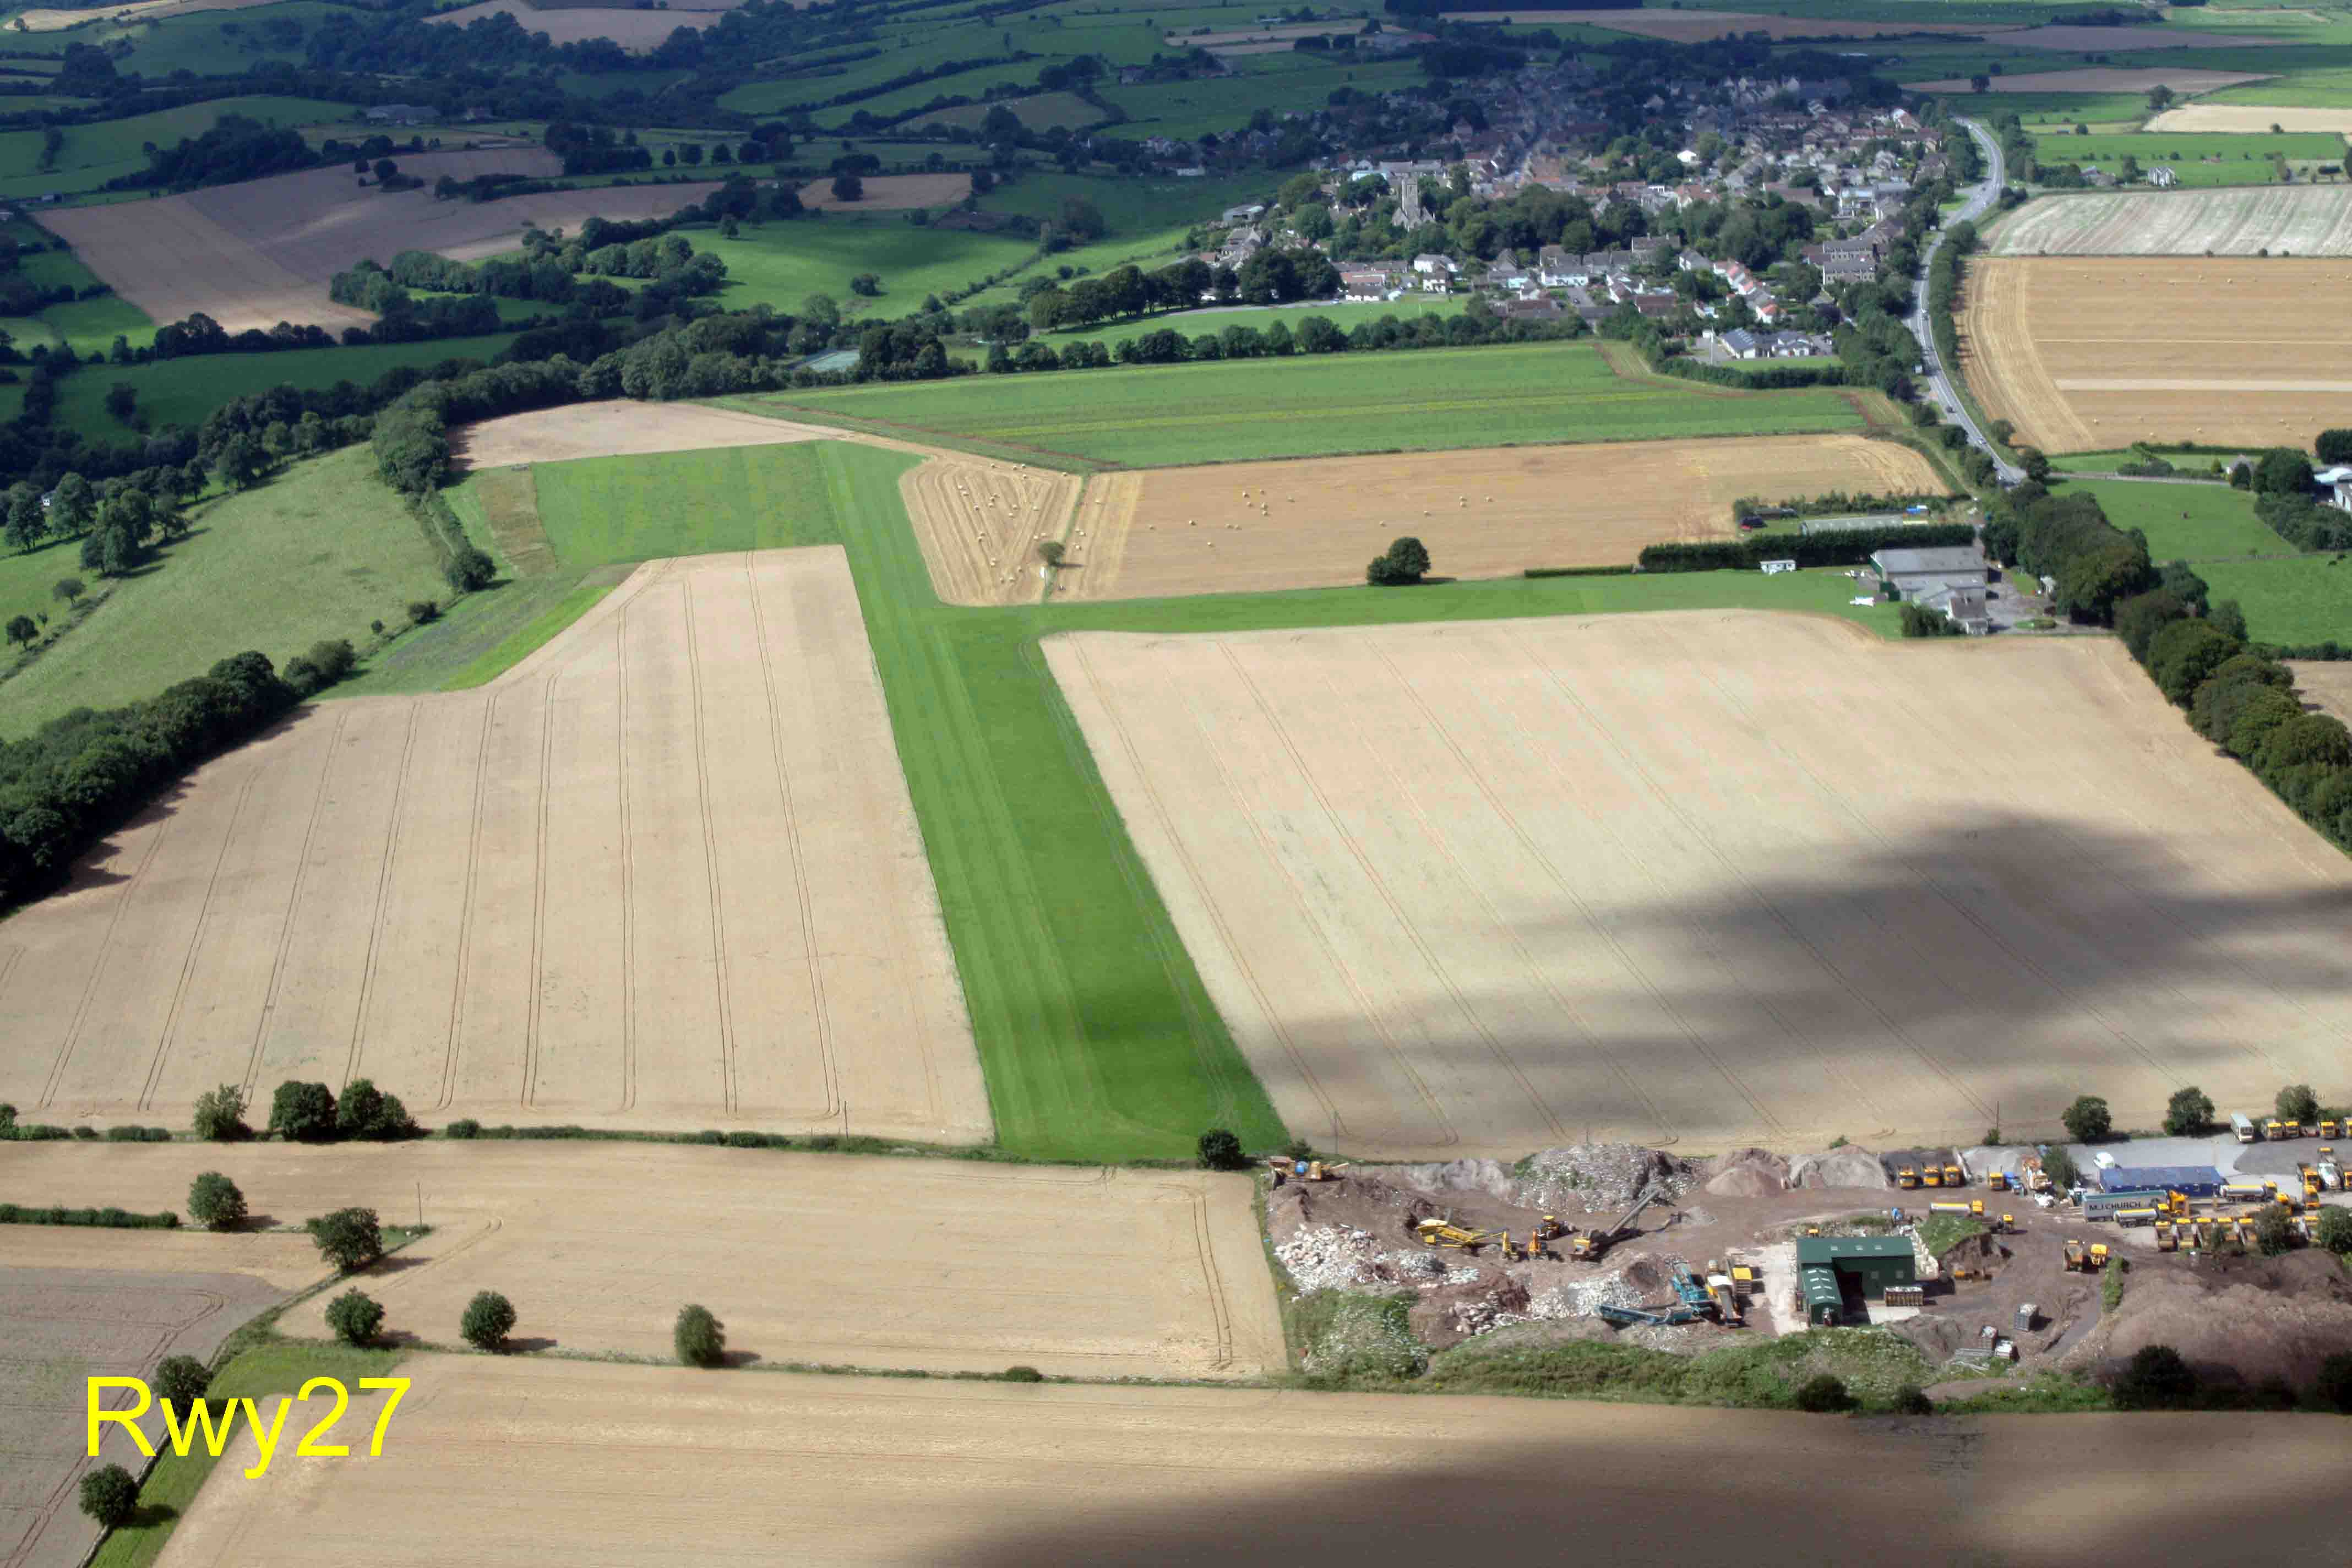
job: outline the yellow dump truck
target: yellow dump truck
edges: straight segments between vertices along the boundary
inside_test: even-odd
[[[1961,1187],[1968,1184],[1966,1174],[1962,1166],[1956,1162],[1946,1162],[1942,1167],[1944,1185],[1948,1187]]]
[[[1898,1187],[1906,1190],[1917,1188],[1920,1184],[1919,1172],[1914,1167],[1905,1166],[1898,1168],[1896,1174],[1896,1184]]]
[[[2084,1272],[2089,1268],[2087,1249],[2081,1241],[2070,1238],[2063,1242],[2064,1257],[2063,1267],[2066,1272]]]
[[[2175,1251],[2178,1247],[2175,1222],[2168,1220],[2158,1220],[2154,1228],[2156,1244],[2158,1250],[2167,1252]]]

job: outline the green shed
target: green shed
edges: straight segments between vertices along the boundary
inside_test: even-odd
[[[1867,1300],[1883,1300],[1886,1287],[1917,1284],[1916,1262],[1910,1238],[1902,1236],[1802,1237],[1798,1242],[1797,1262],[1801,1279],[1811,1269],[1826,1268],[1837,1276],[1841,1289],[1850,1289]],[[1808,1289],[1808,1313],[1811,1317],[1811,1293]]]
[[[1799,1280],[1806,1323],[1810,1327],[1836,1326],[1842,1320],[1843,1308],[1842,1289],[1834,1270],[1824,1265],[1800,1268]]]

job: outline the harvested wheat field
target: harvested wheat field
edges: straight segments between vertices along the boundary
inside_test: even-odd
[[[2352,662],[2319,661],[2295,661],[2289,666],[2305,706],[2329,714],[2352,725]]]
[[[478,469],[595,457],[639,455],[826,439],[862,440],[855,435],[705,405],[681,403],[661,404],[615,399],[530,411],[476,423],[453,432],[454,456],[466,468]]]
[[[1810,1147],[1841,1133],[1874,1145],[2045,1130],[2091,1084],[2123,1126],[2154,1125],[2179,1084],[2197,1081],[2221,1103],[2258,1103],[2280,1083],[2336,1070],[2352,1033],[2352,863],[2307,830],[2240,766],[2196,739],[2116,643],[2047,639],[1898,648],[1830,619],[1724,611],[1182,637],[1091,632],[1049,638],[1046,651],[1105,778],[1218,1007],[1287,1122],[1370,1158],[1499,1155],[1592,1137],[1689,1147]]]
[[[844,554],[828,547],[649,563],[556,640],[478,691],[329,703],[210,764],[115,836],[68,888],[0,927],[0,1095],[33,1118],[183,1122],[195,1095],[221,1081],[242,1083],[263,1101],[279,1080],[367,1077],[435,1120],[832,1130],[953,1141],[985,1139],[992,1126],[941,920]]]
[[[1960,365],[1988,416],[2011,419],[2021,440],[2052,452],[2112,449],[2147,439],[2202,445],[2304,446],[2315,429],[2352,423],[2352,372],[2327,334],[2310,330],[2311,301],[2342,295],[2352,283],[2352,259],[2002,258],[1972,262],[1958,324]]]
[[[2141,129],[2149,132],[2267,132],[2274,126],[2286,132],[2330,132],[2352,135],[2352,108],[2312,108],[2210,103],[2197,103],[2168,110],[2147,121]]]
[[[283,1288],[241,1273],[155,1269],[157,1254],[136,1247],[124,1249],[131,1261],[110,1259],[104,1246],[89,1246],[90,1261],[79,1262],[43,1244],[42,1228],[10,1225],[0,1247],[0,1563],[9,1568],[81,1568],[100,1532],[76,1507],[80,1477],[101,1462],[121,1464],[137,1475],[144,1460],[119,1424],[106,1426],[97,1459],[87,1456],[87,1382],[92,1376],[145,1376],[167,1354],[209,1357],[231,1331],[282,1299]],[[163,1428],[160,1412],[152,1412],[139,1425],[152,1439]],[[298,1238],[313,1258],[303,1284],[322,1274],[305,1238]],[[110,1394],[105,1408],[128,1409],[133,1401]],[[132,1233],[100,1232],[92,1240],[125,1238]]]
[[[435,200],[428,187],[443,174],[464,180],[484,173],[557,174],[560,163],[542,150],[526,147],[402,155],[402,171],[425,180],[427,188],[387,193],[339,167],[280,175],[172,196],[46,213],[39,221],[69,244],[90,270],[159,321],[178,321],[201,310],[232,331],[288,321],[332,327],[373,323],[373,315],[331,302],[325,289],[332,275],[364,258],[386,260],[402,249],[423,248],[467,260],[517,248],[526,226],[575,227],[591,215],[623,220],[667,216],[718,189],[710,183],[556,191],[484,203]]]
[[[478,4],[429,15],[425,20],[459,26],[501,15],[511,16],[525,32],[543,34],[557,47],[606,38],[630,53],[648,53],[661,46],[678,27],[705,28],[718,23],[720,11],[696,7],[632,9],[576,7],[540,8],[518,0],[483,0]]]
[[[61,31],[86,25],[94,19],[156,21],[199,12],[240,9],[270,3],[274,0],[132,0],[129,4],[74,9],[35,8],[21,12],[10,21],[27,32]]]
[[[543,1563],[551,1521],[562,1521],[567,1563],[685,1565],[740,1558],[833,1564],[956,1564],[963,1568],[1138,1563],[1429,1564],[1460,1560],[1466,1521],[1475,1521],[1481,1563],[1558,1563],[1570,1539],[1580,1561],[1646,1562],[1664,1540],[1738,1539],[1743,1562],[1813,1567],[1831,1541],[1839,1562],[1907,1559],[1928,1539],[1945,1557],[2021,1568],[2067,1568],[2094,1538],[2103,1557],[2188,1564],[2242,1564],[2248,1518],[2261,1519],[2266,1552],[2326,1560],[2342,1533],[2332,1500],[2342,1460],[2336,1429],[2321,1419],[2237,1415],[2021,1416],[1907,1422],[1557,1401],[780,1376],[416,1354],[397,1368],[414,1385],[391,1420],[382,1456],[361,1464],[278,1464],[258,1480],[242,1474],[253,1458],[233,1447],[163,1552],[163,1568],[283,1568],[460,1559],[488,1568]],[[2144,1482],[2188,1452],[2227,1453],[2242,1474],[2227,1510]],[[1737,1455],[1733,1464],[1677,1464],[1664,1456]],[[373,1403],[354,1401],[352,1421],[372,1425]],[[1802,1529],[1790,1528],[1791,1498],[1802,1498]]]
[[[1841,435],[1612,443],[1241,464],[1123,472],[1094,477],[1083,496],[1057,596],[1099,599],[1360,584],[1367,563],[1402,533],[1422,538],[1442,576],[1469,578],[1516,575],[1528,567],[1628,564],[1650,543],[1724,537],[1737,532],[1731,504],[1744,495],[1775,500],[1831,491],[1941,492],[1947,486],[1923,457],[1897,444]]]
[[[2271,79],[2267,74],[2179,68],[2084,68],[2046,72],[2011,72],[1999,79],[2002,93],[2137,93],[2162,85],[2181,95],[2193,95]],[[1928,81],[1902,83],[1907,90],[1965,94],[1974,89],[1966,77]]]
[[[1033,602],[1041,596],[1045,585],[1045,568],[1035,551],[1041,541],[1068,539],[1080,490],[1079,479],[1058,471],[974,457],[944,454],[908,470],[900,479],[900,492],[925,557],[936,595],[947,604],[979,605]],[[1070,543],[1074,554],[1087,542],[1080,537]]]
[[[1999,221],[1991,250],[1999,256],[2064,256],[2109,255],[2307,258],[2352,254],[2352,186],[2296,185],[2046,195]]]
[[[828,181],[813,182],[802,187],[798,194],[804,207],[825,210],[896,210],[951,205],[971,194],[970,174],[962,173],[868,176],[862,180],[862,195],[852,201],[835,196]]]
[[[1281,1370],[1285,1345],[1246,1177],[655,1145],[436,1141],[358,1150],[265,1144],[107,1149],[50,1143],[10,1165],[5,1185],[25,1202],[63,1201],[78,1191],[147,1210],[182,1202],[195,1173],[216,1168],[238,1183],[254,1212],[288,1223],[349,1204],[374,1207],[388,1223],[423,1215],[434,1229],[358,1282],[386,1307],[386,1331],[403,1342],[453,1342],[464,1304],[484,1287],[506,1292],[521,1313],[516,1338],[532,1348],[668,1358],[677,1307],[699,1300],[727,1323],[730,1350],[761,1362],[990,1372],[1024,1363],[1057,1375],[1234,1378]],[[281,1332],[327,1338],[323,1295],[297,1305],[279,1321]]]
[[[1731,34],[1766,33],[1772,40],[1816,37],[1862,38],[1942,34],[1990,35],[2009,30],[1997,26],[1870,21],[1843,17],[1811,17],[1698,9],[1538,9],[1448,13],[1450,19],[1469,22],[1512,22],[1533,26],[1580,25],[1685,43],[1709,41]]]

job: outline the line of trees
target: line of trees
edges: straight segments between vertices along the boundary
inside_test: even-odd
[[[1989,553],[2036,575],[2054,580],[2053,604],[2080,622],[2112,625],[2119,604],[2158,586],[2159,577],[2142,538],[2115,529],[2094,497],[2085,491],[2055,496],[2029,480],[1990,504],[1984,536]]]
[[[1033,337],[1013,349],[1002,342],[991,346],[985,368],[994,374],[1092,368],[1113,364],[1150,364],[1344,353],[1364,353],[1566,340],[1581,334],[1581,321],[1572,315],[1555,321],[1512,321],[1476,310],[1454,316],[1402,319],[1389,314],[1343,331],[1328,318],[1309,313],[1293,325],[1278,319],[1264,329],[1238,323],[1189,338],[1168,327],[1121,341],[1115,348],[1083,339],[1059,348]]]

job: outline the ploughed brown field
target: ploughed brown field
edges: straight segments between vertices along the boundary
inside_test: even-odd
[[[1874,1146],[2047,1130],[2077,1094],[2105,1096],[2120,1126],[2156,1125],[2173,1089],[2196,1082],[2222,1105],[2266,1103],[2279,1084],[2336,1071],[2352,1032],[2352,865],[2185,726],[2115,642],[2069,639],[1891,646],[1830,618],[1707,612],[1205,636],[1085,633],[1049,638],[1046,652],[1105,778],[1220,1010],[1289,1125],[1368,1157],[1503,1156],[1591,1136],[1699,1149],[1815,1146],[1840,1134]]]
[[[1654,1561],[1662,1542],[1738,1541],[1739,1560],[1772,1567],[1920,1558],[2052,1568],[2081,1562],[2085,1539],[2103,1560],[2222,1565],[2247,1562],[2247,1520],[2261,1521],[2263,1558],[2328,1561],[2340,1543],[2341,1437],[2326,1420],[2244,1415],[2020,1416],[1912,1422],[1545,1400],[855,1379],[416,1354],[396,1369],[414,1382],[374,1459],[276,1463],[255,1480],[248,1438],[221,1464],[160,1557],[164,1568],[300,1568],[457,1561],[494,1568],[566,1564],[688,1565],[727,1561],[1034,1568],[1043,1563],[1433,1564],[1464,1560],[1503,1564]],[[2241,1475],[2229,1510],[2146,1478],[2178,1468],[2182,1453],[2228,1454]],[[379,1410],[357,1399],[345,1423],[363,1443]]]
[[[1631,564],[1648,543],[1731,536],[1737,531],[1731,505],[1741,496],[1776,500],[1830,492],[1940,492],[1947,487],[1924,458],[1899,444],[1845,435],[1587,444],[1153,469],[1098,475],[1087,484],[1055,594],[1067,598],[1122,598],[1361,584],[1366,563],[1402,534],[1423,539],[1441,576],[1469,578],[1515,575],[1528,567]]]
[[[649,563],[556,640],[478,691],[321,704],[210,764],[109,840],[65,889],[0,926],[0,1095],[30,1119],[184,1123],[194,1097],[219,1082],[240,1083],[264,1106],[280,1080],[371,1079],[430,1120],[839,1131],[952,1142],[985,1139],[992,1126],[958,984],[844,554],[833,547]]]
[[[14,1202],[79,1202],[89,1194],[142,1211],[179,1206],[197,1172],[219,1169],[240,1185],[252,1213],[285,1224],[349,1205],[375,1208],[386,1224],[425,1218],[433,1230],[352,1283],[381,1302],[394,1342],[456,1344],[464,1305],[483,1288],[506,1293],[520,1313],[514,1338],[523,1349],[669,1358],[675,1314],[688,1300],[705,1304],[726,1324],[730,1350],[748,1364],[802,1363],[994,1373],[1021,1363],[1055,1375],[1240,1378],[1282,1370],[1282,1331],[1245,1177],[1192,1171],[1114,1171],[665,1145],[437,1140],[386,1146],[183,1145],[123,1149],[45,1142],[5,1163]],[[308,1237],[196,1236],[184,1267],[246,1268],[256,1242],[287,1242],[310,1257],[300,1283],[322,1274]],[[279,1332],[324,1338],[325,1292],[295,1306],[278,1322]]]
[[[2326,333],[2311,331],[2311,301],[2341,296],[2352,284],[2352,259],[2209,258],[1987,257],[1971,260],[1958,322],[1962,371],[1989,416],[2012,420],[2020,441],[2053,452],[2120,448],[2140,440],[2223,446],[2306,446],[2316,429],[2352,423],[2352,371]]]
[[[40,217],[100,278],[161,323],[203,312],[232,332],[289,322],[333,328],[373,322],[373,315],[329,300],[326,289],[332,276],[365,258],[384,261],[403,249],[425,249],[467,260],[518,248],[525,226],[575,228],[592,215],[619,220],[667,216],[718,189],[716,183],[559,191],[483,203],[435,200],[430,186],[445,174],[463,181],[486,173],[558,174],[560,161],[536,147],[400,155],[401,171],[425,180],[425,188],[387,193],[372,184],[362,186],[348,167],[305,171],[167,197],[49,212]]]
[[[208,1357],[233,1330],[279,1300],[289,1286],[310,1283],[326,1273],[304,1237],[206,1237],[152,1231],[82,1230],[10,1225],[0,1228],[0,1563],[10,1568],[81,1568],[100,1532],[76,1506],[80,1477],[102,1464],[121,1464],[136,1475],[145,1462],[120,1424],[105,1426],[98,1457],[87,1453],[86,1420],[89,1377],[146,1377],[167,1354]],[[103,1409],[127,1410],[136,1402],[124,1393],[103,1394]],[[139,1425],[152,1440],[163,1432],[162,1414],[152,1410]],[[291,1247],[308,1257],[296,1272],[283,1268]],[[0,1188],[21,1168],[0,1158]],[[143,1207],[176,1207],[176,1198]],[[57,1200],[83,1207],[81,1197]]]

